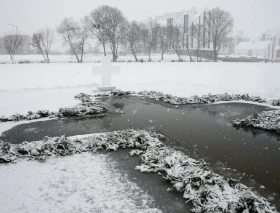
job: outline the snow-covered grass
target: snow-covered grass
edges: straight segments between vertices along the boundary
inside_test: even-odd
[[[280,64],[250,63],[171,63],[150,63],[113,63],[113,66],[121,66],[121,76],[113,76],[112,81],[118,88],[124,90],[137,91],[150,90],[159,91],[181,97],[189,97],[193,95],[220,94],[226,93],[233,94],[248,94],[268,99],[279,99],[280,89],[279,78],[280,80]],[[92,67],[100,66],[100,64],[55,63],[53,64],[4,64],[0,65],[0,114],[7,116],[18,113],[25,113],[30,110],[35,111],[42,109],[53,111],[57,111],[60,107],[71,107],[78,103],[72,97],[81,92],[90,93],[95,85],[100,85],[101,81],[101,77],[91,75]]]
[[[233,102],[242,101],[246,102],[270,105],[274,107],[276,107],[280,106],[279,101],[280,100],[274,100],[270,102],[268,102],[264,99],[258,96],[251,96],[247,94],[211,94],[200,96],[195,95],[188,98],[183,97],[179,97],[164,93],[155,91],[142,91],[138,92],[124,91],[117,91],[115,92],[106,93],[102,93],[95,95],[95,97],[99,97],[122,96],[135,96],[147,99],[164,102],[165,103],[169,103],[175,105],[201,104],[209,104],[227,102]]]
[[[53,158],[44,163],[23,160],[16,164],[4,165],[0,165],[0,205],[1,213],[44,212],[48,212],[52,213],[59,212],[70,212],[74,213],[79,212],[100,212],[105,213],[118,212],[135,213],[133,212],[154,213],[160,213],[162,211],[153,207],[153,198],[140,189],[135,183],[131,182],[116,169],[116,163],[109,158],[104,154],[83,153],[61,158]]]
[[[141,154],[141,159],[142,165],[135,168],[143,172],[161,172],[166,179],[171,181],[171,183],[176,190],[183,193],[183,197],[194,204],[193,212],[277,212],[273,206],[264,198],[245,186],[232,179],[226,180],[221,176],[213,172],[205,162],[197,161],[179,152],[164,145],[159,139],[163,136],[154,132],[131,130],[124,130],[95,136],[77,137],[77,139],[63,137],[50,138],[46,137],[41,141],[12,145],[7,143],[0,143],[0,162],[14,162],[19,159],[23,158],[36,159],[44,163],[40,166],[33,165],[26,171],[26,165],[21,165],[15,169],[1,165],[0,168],[0,186],[2,191],[2,183],[5,193],[17,191],[16,194],[21,198],[20,201],[24,203],[21,199],[27,199],[27,203],[32,207],[39,208],[38,205],[32,205],[28,199],[33,196],[47,199],[47,204],[52,204],[54,207],[58,203],[70,204],[62,207],[64,210],[73,206],[78,207],[75,203],[71,205],[71,201],[80,196],[79,201],[82,200],[82,204],[78,205],[83,210],[90,207],[95,208],[101,208],[99,203],[95,204],[95,182],[91,182],[92,177],[98,180],[103,178],[103,172],[108,172],[99,169],[100,164],[105,165],[96,160],[81,160],[85,155],[80,158],[69,159],[67,166],[60,162],[66,160],[57,159],[53,160],[53,157],[73,155],[77,153],[94,152],[101,149],[112,150],[117,150],[120,148],[132,148],[141,149],[143,152],[135,151],[130,154]],[[18,204],[15,194],[13,193],[14,201],[11,194],[7,199],[3,193],[4,198],[0,200],[9,203],[5,208],[11,208],[13,206],[19,207],[18,211],[21,211],[24,206]],[[50,163],[58,166],[62,169],[54,168],[55,172],[43,170],[45,167],[49,167]],[[19,180],[22,174],[23,180],[30,184],[34,184],[30,190],[28,184],[22,184]],[[43,180],[47,177],[46,183],[38,186],[38,182],[41,175]],[[10,176],[15,180],[16,184],[10,182]],[[106,179],[101,184],[101,190],[105,185]],[[35,172],[30,175],[29,171],[35,169]],[[74,176],[69,179],[67,172]],[[93,201],[86,203],[89,205],[82,205],[86,201]],[[109,192],[107,199],[111,199]],[[102,174],[99,176],[96,170]],[[115,188],[121,187],[116,184]],[[34,182],[29,182],[29,178]],[[33,192],[35,186],[36,193]],[[115,196],[113,194],[113,204]]]
[[[251,127],[268,130],[275,131],[279,133],[280,133],[280,110],[274,110],[272,111],[265,111],[259,114],[255,114],[251,116],[248,116],[242,119],[236,119],[233,121],[233,125],[237,127]]]

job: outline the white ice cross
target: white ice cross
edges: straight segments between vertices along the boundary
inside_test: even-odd
[[[111,66],[111,57],[109,56],[104,56],[102,62],[102,66],[100,67],[93,67],[92,72],[93,75],[101,75],[102,77],[102,87],[111,87],[111,75],[115,75],[120,74],[121,69],[119,68],[121,67]]]

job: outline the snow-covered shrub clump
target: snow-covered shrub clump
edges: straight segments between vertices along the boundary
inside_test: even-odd
[[[182,193],[184,198],[192,202],[194,206],[192,210],[194,212],[272,212],[277,212],[275,208],[270,205],[266,199],[260,196],[249,188],[235,180],[232,179],[226,180],[221,176],[213,172],[206,163],[192,159],[180,152],[174,150],[165,146],[160,147],[154,146],[150,146],[141,157],[142,165],[135,168],[143,172],[164,172],[166,175],[166,179],[170,180],[176,190]]]
[[[132,92],[128,91],[124,92],[122,91],[120,92],[112,92],[108,94],[100,94],[95,96],[139,96],[143,98],[159,101],[176,105],[197,104],[207,104],[219,102],[224,101],[241,101],[239,100],[261,103],[266,103],[266,100],[258,96],[251,96],[247,94],[231,94],[233,95],[227,94],[228,93],[215,95],[210,94],[202,96],[193,96],[189,98],[179,97],[155,91],[150,91]]]
[[[242,119],[236,119],[233,121],[233,125],[237,127],[251,127],[263,129],[267,130],[276,131],[279,133],[280,133],[280,110],[274,110],[270,111],[265,111],[259,114],[255,114],[251,116],[248,116]]]
[[[88,152],[86,151],[94,152],[103,149],[109,151],[115,151],[120,148],[136,148],[144,150],[149,146],[154,145],[164,145],[158,140],[158,136],[156,133],[152,133],[145,131],[127,130],[122,131],[118,131],[97,136],[90,137],[82,139],[71,139],[64,136],[51,138],[46,136],[42,141],[28,142],[24,142],[20,144],[11,144],[1,141],[0,142],[0,162],[11,162],[19,158],[32,158],[36,159],[40,158],[46,158],[50,156],[62,156],[71,155],[75,153]]]
[[[27,120],[31,120],[43,118],[50,117],[57,117],[58,115],[59,114],[52,112],[47,111],[49,110],[40,110],[36,112],[29,111],[27,114],[17,114],[7,117],[4,116],[0,117],[0,122],[14,121]]]
[[[184,198],[192,202],[194,206],[192,212],[278,212],[267,200],[237,181],[231,179],[227,180],[212,171],[205,162],[197,161],[179,152],[164,145],[159,139],[162,135],[152,132],[141,130],[123,130],[94,136],[77,139],[67,138],[65,136],[52,138],[46,137],[41,141],[33,142],[25,142],[21,144],[9,144],[4,142],[0,142],[0,162],[5,163],[14,162],[19,158],[25,158],[36,159],[43,162],[49,157],[71,155],[75,153],[90,152],[94,152],[98,150],[103,150],[114,151],[120,148],[133,148],[130,155],[140,155],[142,165],[135,167],[142,172],[159,172],[167,178],[176,190],[183,193]]]
[[[280,106],[280,98],[279,100],[275,100],[271,101],[271,105],[274,106]]]
[[[94,101],[93,97],[91,95],[83,94],[85,93],[81,93],[77,95],[76,94],[75,99],[79,100],[81,102],[76,107],[68,108],[61,108],[60,107],[59,112],[50,112],[47,110],[40,110],[36,112],[32,112],[30,111],[26,114],[16,114],[9,117],[5,117],[5,116],[0,117],[0,122],[14,121],[27,120],[31,120],[43,118],[47,118],[70,117],[75,117],[90,116],[95,115],[100,116],[104,116],[108,110],[109,109],[107,105],[99,101]]]

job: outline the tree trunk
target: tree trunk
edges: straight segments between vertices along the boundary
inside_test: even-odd
[[[103,48],[104,56],[106,56],[106,46],[104,41],[102,42]]]
[[[84,50],[82,50],[80,59],[80,63],[82,63],[83,62]]]
[[[178,49],[174,47],[176,46],[172,45],[172,47],[179,58],[180,61],[181,59]]]
[[[214,57],[214,62],[217,62],[217,55],[218,55],[217,51],[217,47],[216,38],[215,41],[213,43]]]
[[[217,53],[214,52],[214,62],[217,62]]]
[[[79,58],[75,52],[75,55],[78,63],[80,63],[80,62]]]
[[[164,50],[162,50],[161,59],[162,60],[164,60]]]
[[[46,54],[47,60],[48,61],[50,61],[48,53]],[[46,59],[45,58],[45,60],[46,60]]]
[[[131,50],[133,54],[136,61],[137,63],[138,61],[138,59],[132,47]]]
[[[197,61],[198,63],[199,53],[199,45],[197,48]]]
[[[151,47],[149,47],[149,51],[148,55],[149,55],[148,61],[151,61],[151,56],[150,58],[151,52]]]
[[[192,63],[193,61],[192,56],[191,55],[187,44],[184,46],[186,46],[188,54],[189,54],[190,60]]]
[[[117,58],[116,55],[116,48],[114,43],[113,45],[112,52],[113,56],[113,60],[115,63]]]
[[[79,58],[75,50],[72,45],[73,44],[70,45],[75,56],[78,63],[80,62]]]
[[[176,53],[179,58],[180,61],[181,59],[180,55],[178,51],[179,50],[175,50]]]
[[[217,62],[217,57],[218,53],[217,52],[216,47],[214,47],[214,62]]]

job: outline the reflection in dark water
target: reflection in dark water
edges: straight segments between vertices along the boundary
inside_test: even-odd
[[[110,114],[107,117],[94,119],[89,118],[81,119],[67,119],[53,120],[19,125],[4,133],[2,139],[15,143],[19,143],[23,141],[29,141],[40,140],[45,136],[74,135],[119,130],[131,128],[138,129],[144,129],[148,127],[153,127],[174,140],[169,144],[183,150],[188,150],[206,160],[212,162],[221,162],[225,165],[251,177],[266,187],[280,193],[280,142],[270,135],[264,134],[259,131],[236,129],[232,127],[231,122],[234,119],[261,112],[268,109],[262,106],[237,103],[210,105],[172,106],[165,104],[159,104],[137,98],[118,97],[108,100],[109,104],[122,109],[125,114]]]

